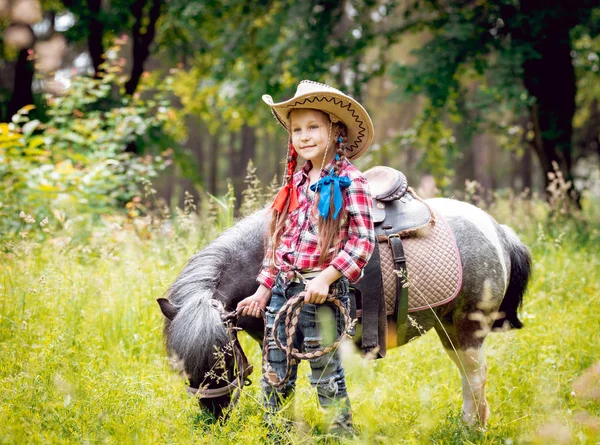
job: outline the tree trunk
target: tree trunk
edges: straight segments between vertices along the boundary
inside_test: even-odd
[[[34,74],[34,64],[28,59],[30,48],[25,48],[20,50],[15,68],[15,74],[11,99],[8,104],[7,111],[8,120],[23,107],[30,104],[33,104],[34,100],[32,90],[32,85]]]
[[[214,196],[216,196],[218,192],[217,188],[218,168],[219,143],[219,133],[211,136],[209,147],[209,159],[208,186],[209,192]]]
[[[531,196],[533,185],[533,168],[532,147],[528,145],[525,148],[521,161],[520,175],[522,180],[522,187],[523,191],[529,190],[529,196]]]
[[[473,136],[472,141],[473,174],[473,178],[480,184],[481,188],[482,197],[487,203],[489,193],[492,187],[492,182],[489,173],[490,162],[489,137],[486,133],[480,133]]]
[[[241,203],[242,193],[244,187],[244,179],[246,175],[246,172],[249,161],[254,157],[256,144],[256,137],[254,128],[244,123],[240,133],[241,135],[240,151],[236,169],[232,173],[232,182],[234,186],[236,201],[236,212]]]
[[[237,134],[233,132],[230,134],[229,147],[229,154],[228,152],[229,157],[228,162],[229,160],[229,175],[232,181],[237,174],[237,168],[239,163],[238,160],[238,154],[236,149],[237,141]]]
[[[229,169],[229,176],[231,183],[233,186],[236,199],[236,203],[235,207],[234,212],[239,208],[238,190],[240,187],[236,179],[239,177],[239,152],[237,149],[237,142],[238,134],[233,131],[230,135],[228,154]]]
[[[406,174],[410,182],[411,181],[416,184],[421,179],[414,176],[418,160],[418,155],[417,151],[414,147],[410,146],[406,148],[405,163],[402,167],[402,171]],[[389,158],[389,154],[387,148],[382,155],[381,159],[382,165],[388,166],[390,162]],[[383,150],[382,146],[379,150]]]
[[[244,124],[241,131],[241,146],[240,161],[239,170],[245,178],[245,174],[249,161],[254,158],[255,154],[256,144],[256,137],[254,128],[253,128],[246,124]]]
[[[142,26],[144,22],[144,8],[146,4],[146,0],[135,0],[131,7],[132,13],[136,20],[132,31],[133,45],[133,65],[131,75],[125,86],[126,93],[132,95],[136,90],[143,72],[145,63],[150,54],[150,46],[154,40],[156,29],[156,22],[160,16],[161,10],[162,0],[151,0],[151,5],[147,24],[146,25],[146,32],[142,34]]]
[[[89,12],[89,17],[90,23],[88,41],[88,47],[94,70],[94,77],[98,77],[101,71],[100,66],[104,62],[103,53],[104,55],[103,38],[104,26],[102,22],[99,18],[101,9],[102,0],[87,0]]]
[[[529,44],[536,53],[525,60],[523,64],[525,88],[536,101],[530,112],[536,133],[535,149],[545,173],[546,186],[550,182],[546,174],[554,170],[552,163],[556,162],[566,180],[572,180],[572,139],[573,129],[572,122],[575,111],[576,80],[571,54],[570,30],[576,23],[567,11],[563,11],[558,5],[549,14],[548,6],[533,0],[521,0],[521,12],[527,17],[532,17],[532,24],[528,34]],[[571,195],[577,202],[580,196],[575,193]]]
[[[287,152],[288,146],[287,148],[288,141],[287,137],[282,137],[282,132],[277,132],[270,137],[270,145],[268,146],[269,154],[271,160],[270,167],[270,172],[268,180],[268,184],[270,184],[276,174],[279,181],[283,172],[283,163]]]
[[[160,15],[162,0],[151,0],[152,2],[149,16],[149,20],[146,26],[146,31],[143,35],[141,31],[144,20],[144,7],[147,0],[136,0],[130,8],[136,20],[132,31],[133,49],[133,64],[130,79],[126,82],[125,87],[126,94],[133,95],[137,88],[144,69],[144,65],[150,54],[150,46],[154,40],[156,23]],[[130,142],[126,148],[126,152],[138,153],[138,145],[134,142]]]
[[[197,183],[200,182],[204,187],[206,184],[206,166],[205,145],[204,143],[209,134],[202,122],[197,116],[189,116],[186,120],[188,131],[188,137],[185,146],[194,156],[195,161],[194,172],[187,175]]]

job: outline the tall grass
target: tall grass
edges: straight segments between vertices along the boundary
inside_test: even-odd
[[[199,217],[190,206],[164,222],[132,204],[128,219],[109,217],[94,227],[77,227],[77,215],[54,214],[44,226],[23,214],[21,231],[3,242],[0,260],[0,443],[265,443],[275,435],[263,425],[258,381],[260,350],[250,338],[242,334],[242,343],[255,367],[254,384],[245,390],[226,422],[213,422],[186,393],[185,384],[171,368],[162,343],[162,315],[155,300],[163,294],[187,259],[232,222],[229,197],[202,209]],[[593,394],[582,394],[581,387],[599,389],[598,376],[590,377],[590,383],[573,384],[600,358],[600,274],[598,209],[587,200],[582,216],[553,213],[545,203],[512,197],[497,199],[489,209],[501,222],[512,224],[532,249],[534,264],[533,275],[522,312],[524,330],[489,336],[485,343],[489,372],[487,395],[493,414],[485,431],[466,429],[459,420],[462,400],[459,374],[433,332],[402,348],[389,351],[385,359],[370,363],[351,351],[344,355],[350,396],[359,437],[347,442],[364,443],[506,444],[517,443],[596,443],[600,438],[600,402]],[[308,364],[302,363],[294,409],[295,429],[276,433],[282,442],[323,443],[334,441],[324,435],[315,391],[308,386]]]

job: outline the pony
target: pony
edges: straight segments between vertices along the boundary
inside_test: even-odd
[[[406,342],[434,328],[445,350],[457,367],[462,379],[462,417],[468,425],[485,425],[491,412],[485,396],[487,373],[484,354],[484,339],[493,328],[516,329],[524,327],[516,312],[522,303],[531,270],[531,257],[529,251],[510,227],[497,223],[488,213],[470,204],[452,199],[434,198],[425,201],[445,219],[453,233],[462,262],[462,284],[459,292],[453,300],[437,307],[411,313],[412,321],[407,325]],[[223,233],[188,261],[173,284],[158,302],[165,317],[164,332],[167,350],[178,358],[188,379],[191,392],[199,395],[200,404],[217,417],[223,415],[223,410],[233,402],[247,377],[249,367],[239,344],[222,317],[224,311],[233,311],[240,300],[254,292],[258,285],[255,280],[263,261],[265,232],[269,216],[267,211],[262,210],[243,219]],[[238,317],[237,327],[244,330],[262,346],[263,320],[251,317]],[[492,320],[487,329],[482,328],[482,319]]]

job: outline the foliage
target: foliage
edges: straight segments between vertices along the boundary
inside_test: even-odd
[[[592,102],[596,102],[600,101],[600,87],[598,83],[598,77],[600,74],[600,35],[593,37],[587,34],[583,34],[575,43],[574,48],[575,59],[574,64],[579,73],[579,84],[577,100],[581,104],[577,107],[580,111],[576,117],[575,126],[581,126],[588,120]]]
[[[576,99],[577,103],[577,110],[572,123],[577,130],[575,143],[578,149],[577,155],[584,156],[596,151],[600,138],[600,84],[598,80],[600,76],[600,34],[591,35],[583,25],[574,29],[573,63],[578,78]],[[600,8],[595,17],[596,21],[600,20]]]
[[[467,140],[475,131],[498,130],[499,115],[512,114],[513,120],[503,126],[521,125],[528,120],[536,135],[527,141],[534,146],[544,172],[551,172],[555,161],[565,176],[572,180],[572,159],[579,154],[573,150],[571,139],[576,90],[583,89],[576,98],[583,114],[595,109],[586,98],[596,85],[597,55],[593,50],[570,50],[586,44],[588,49],[595,35],[593,18],[599,13],[592,2],[585,0],[542,3],[529,1],[491,0],[476,2],[451,2],[447,4],[434,0],[410,2],[405,11],[405,21],[416,23],[412,30],[426,31],[426,43],[413,51],[414,63],[406,64],[395,63],[390,72],[397,86],[396,96],[404,98],[419,94],[424,95],[438,112],[428,118],[436,118],[445,114],[460,121],[460,130]],[[577,78],[573,78],[572,61],[573,53],[576,57]],[[597,140],[597,133],[592,130],[588,140]],[[554,70],[554,77],[547,76],[548,67]],[[576,122],[581,127],[581,116],[575,116]],[[596,57],[586,60],[587,55]]]
[[[244,334],[240,341],[254,366],[254,383],[245,389],[226,422],[215,422],[199,411],[197,401],[187,395],[184,381],[169,366],[162,339],[162,315],[154,299],[162,295],[188,258],[231,223],[231,192],[212,215],[204,208],[195,210],[192,202],[166,219],[156,218],[142,209],[135,213],[104,218],[82,237],[71,218],[50,216],[42,227],[23,216],[23,230],[30,234],[25,238],[4,234],[0,256],[0,288],[3,296],[0,312],[0,414],[4,420],[0,438],[3,443],[228,443],[332,443],[320,424],[321,414],[307,379],[300,377],[295,400],[295,427],[289,432],[282,428],[268,429],[263,423],[258,377],[261,355],[258,345]],[[526,326],[522,331],[490,335],[485,345],[489,371],[487,394],[493,413],[486,431],[466,429],[460,420],[461,399],[459,374],[433,332],[401,348],[389,351],[385,360],[366,361],[350,350],[344,352],[349,391],[359,438],[348,443],[478,444],[515,443],[597,443],[600,403],[580,390],[585,372],[597,359],[597,327],[600,322],[600,266],[597,251],[600,235],[598,202],[584,199],[584,212],[575,219],[563,214],[560,221],[553,220],[548,202],[513,197],[496,199],[490,209],[499,221],[515,228],[532,250],[535,268],[521,316]],[[42,242],[32,242],[40,232],[48,238]],[[154,199],[149,183],[144,199]],[[299,376],[306,374],[307,364],[302,362]],[[579,231],[580,224],[588,225],[584,233]]]
[[[556,2],[542,10],[535,17],[528,17],[513,1],[495,0],[447,4],[446,8],[436,0],[427,0],[413,4],[406,10],[405,19],[418,21],[419,25],[416,29],[429,31],[431,35],[427,42],[412,53],[418,62],[410,65],[394,64],[391,73],[398,86],[397,95],[425,94],[435,108],[442,108],[453,100],[453,96],[464,95],[467,81],[478,80],[473,104],[479,103],[482,110],[499,101],[506,101],[518,111],[532,102],[523,84],[523,63],[526,59],[540,57],[523,35],[529,28],[538,29],[544,20],[562,14],[576,23],[585,22],[585,18],[593,14],[591,7],[583,0],[571,5],[567,2]],[[589,35],[582,23],[578,34]]]
[[[445,124],[444,120],[440,115],[439,111],[428,105],[415,120],[409,128],[400,132],[392,138],[384,142],[381,146],[372,148],[365,156],[365,161],[370,165],[377,165],[382,163],[378,155],[405,151],[409,149],[417,150],[421,155],[417,167],[420,172],[433,175],[436,179],[437,185],[441,190],[447,190],[451,183],[451,178],[454,173],[453,167],[458,151],[456,140],[453,134],[453,129]]]
[[[376,41],[378,23],[387,9],[373,1],[340,2],[336,0],[280,0],[266,3],[237,0],[228,1],[226,8],[221,2],[191,2],[176,0],[169,3],[158,45],[167,57],[183,60],[185,69],[177,74],[176,92],[187,112],[202,118],[213,135],[218,131],[237,131],[245,124],[272,130],[275,125],[261,99],[265,91],[276,97],[291,95],[298,81],[307,78],[341,84],[346,82],[346,90],[358,97],[367,80],[382,71],[379,62],[367,63],[363,60],[368,46]]]
[[[340,2],[336,0],[313,0],[309,1],[281,0],[266,3],[237,0],[229,1],[226,8],[221,2],[214,1],[193,3],[177,0],[170,3],[164,26],[163,46],[172,45],[180,52],[197,54],[205,75],[219,82],[225,80],[234,91],[235,99],[248,101],[250,107],[256,107],[265,91],[275,94],[287,92],[302,78],[323,79],[339,68],[340,62],[346,62],[350,65],[359,64],[367,46],[376,40],[378,23],[387,8],[374,1],[360,1]],[[352,74],[357,77],[351,86],[360,85],[379,68],[365,65]]]
[[[119,60],[109,59],[106,65],[106,74],[100,78],[76,77],[63,96],[47,96],[46,122],[26,119],[31,107],[27,107],[14,117],[12,123],[0,126],[0,181],[3,229],[18,228],[16,217],[21,210],[40,218],[50,215],[52,209],[68,210],[88,216],[96,216],[112,207],[125,203],[140,192],[140,178],[152,178],[170,162],[167,158],[170,139],[167,132],[172,113],[165,86],[161,86],[151,99],[142,99],[144,92],[131,98],[124,98],[114,91],[123,85]],[[127,145],[135,142],[148,153],[142,157],[135,157],[126,151]]]

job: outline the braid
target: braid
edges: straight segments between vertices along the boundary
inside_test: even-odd
[[[339,233],[341,226],[342,217],[333,220],[334,208],[334,203],[331,199],[330,206],[330,210],[327,218],[319,217],[318,225],[319,239],[318,243],[321,254],[318,264],[320,265],[324,264],[331,258],[337,254],[336,251],[329,253],[330,249],[335,246],[338,240]],[[339,175],[341,171],[345,157],[345,148],[347,141],[347,128],[343,123],[339,122],[336,129],[335,136],[334,145],[338,158],[334,164],[334,174]],[[318,196],[315,201],[318,202]]]
[[[347,141],[347,128],[343,125],[338,125],[336,133],[335,141],[336,153],[338,155],[338,159],[335,163],[334,168],[334,173],[339,176],[345,155],[345,149]]]
[[[287,163],[287,167],[286,184],[291,183],[297,164],[298,153],[293,145],[291,139],[291,135],[288,141],[289,151],[288,149]]]
[[[281,210],[273,209],[270,224],[270,228],[265,239],[265,250],[269,243],[273,246],[277,246],[279,245],[284,228],[290,205],[290,200],[291,196],[289,196]],[[288,151],[286,167],[286,175],[283,182],[283,186],[285,186],[292,183],[294,174],[297,164],[298,153],[292,143],[291,136],[288,140]],[[274,261],[275,248],[273,248],[273,256],[271,259],[273,265]]]

